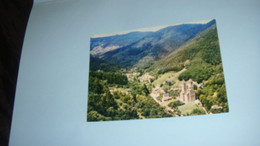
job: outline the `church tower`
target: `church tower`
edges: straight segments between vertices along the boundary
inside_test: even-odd
[[[179,100],[185,103],[187,103],[194,102],[195,100],[195,91],[193,86],[193,82],[190,78],[189,80],[187,86],[185,82],[183,79],[182,83],[181,87],[182,85],[182,90],[179,97]]]
[[[187,90],[187,87],[184,79],[182,82],[182,90],[180,94],[180,99],[183,103],[184,102],[186,101],[185,94]]]
[[[182,80],[182,91],[184,91],[185,93],[186,89],[186,85],[185,80]]]
[[[189,79],[188,83],[188,87],[191,91],[193,88],[193,83],[191,79]]]

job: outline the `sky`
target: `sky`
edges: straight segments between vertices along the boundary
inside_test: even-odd
[[[92,35],[91,38],[95,38],[106,37],[115,35],[119,35],[126,34],[132,32],[155,32],[164,28],[171,26],[175,26],[185,24],[205,24],[212,20],[213,19],[207,20],[206,20],[191,22],[182,23],[174,24],[160,26],[152,27],[142,28],[125,31],[123,31],[112,33],[100,34],[96,35]]]

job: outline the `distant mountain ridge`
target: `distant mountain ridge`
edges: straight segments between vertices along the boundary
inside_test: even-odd
[[[215,18],[207,23],[203,24],[183,24],[165,27],[155,32],[131,32],[126,34],[118,35],[96,38],[91,38],[91,45],[90,50],[91,56],[99,58],[108,62],[116,64],[121,67],[128,67],[139,66],[144,67],[145,65],[153,63],[154,60],[160,59],[177,49],[196,36],[207,29],[216,24]]]
[[[115,35],[106,37],[92,38],[91,39],[91,43],[90,50],[92,55],[97,56],[103,55],[105,53],[114,49],[116,49],[125,46],[130,45],[130,44],[139,40],[152,33],[150,32],[132,32],[122,35]]]

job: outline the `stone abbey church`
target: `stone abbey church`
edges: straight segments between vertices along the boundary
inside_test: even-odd
[[[180,92],[179,100],[185,103],[190,103],[195,101],[195,91],[193,86],[193,82],[190,78],[187,85],[186,84],[184,80],[182,82],[182,86],[181,84],[182,88],[181,93]]]

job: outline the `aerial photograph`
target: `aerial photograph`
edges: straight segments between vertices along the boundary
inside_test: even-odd
[[[131,120],[138,119],[167,118],[220,113],[225,113],[229,111],[223,68],[220,49],[216,23],[215,19],[207,20],[145,28],[119,32],[93,35],[90,39],[90,58],[88,87],[87,122],[98,121]]]

